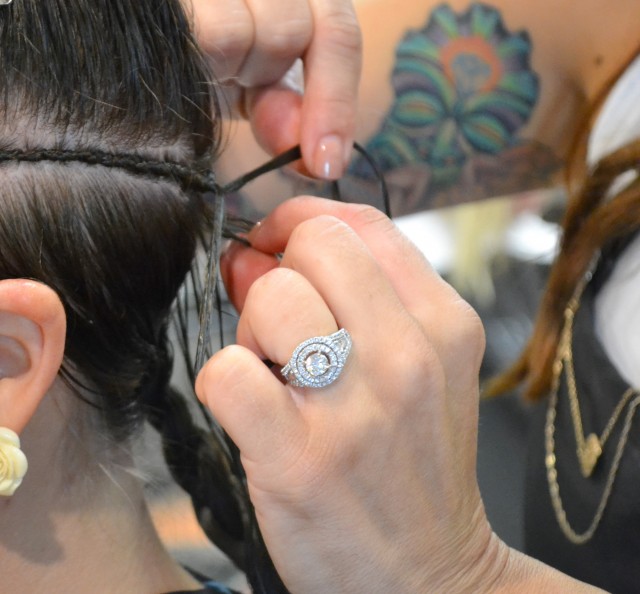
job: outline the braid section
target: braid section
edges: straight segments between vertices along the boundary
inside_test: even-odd
[[[220,549],[241,569],[245,569],[244,528],[246,515],[239,502],[243,501],[241,482],[233,474],[226,451],[213,435],[197,426],[185,398],[175,389],[168,384],[171,367],[171,355],[164,349],[156,361],[154,377],[150,375],[140,396],[148,420],[161,436],[165,461],[176,483],[190,495],[198,520],[207,536]]]
[[[174,181],[184,189],[191,189],[196,191],[218,193],[222,190],[216,182],[214,173],[210,170],[200,171],[177,162],[150,160],[136,154],[112,153],[95,150],[73,150],[43,149],[31,150],[12,149],[8,150],[0,150],[0,163],[14,161],[32,163],[44,161],[63,163],[78,162],[88,164],[121,169],[137,175],[153,176]]]

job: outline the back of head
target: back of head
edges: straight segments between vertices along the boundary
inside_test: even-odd
[[[256,591],[284,591],[260,541],[241,480],[234,476],[227,448],[196,427],[183,398],[169,386],[171,356],[167,338],[167,324],[173,302],[192,265],[196,247],[209,215],[200,187],[193,187],[191,172],[208,171],[220,143],[220,114],[210,76],[191,36],[189,21],[179,0],[19,0],[0,8],[0,280],[32,277],[56,290],[66,310],[68,331],[62,372],[77,395],[90,401],[86,416],[97,417],[102,430],[115,445],[130,436],[146,418],[163,434],[165,454],[176,480],[190,493],[204,529],[238,564],[252,566],[249,579],[260,583]]]
[[[217,144],[217,124],[210,116],[215,105],[205,69],[190,37],[189,26],[178,0],[128,2],[116,0],[20,0],[0,10],[0,151],[25,150],[36,154],[32,162],[4,161],[0,167],[0,278],[26,277],[40,280],[58,292],[65,306],[69,324],[64,364],[106,399],[102,406],[110,429],[118,437],[126,435],[139,417],[138,395],[164,356],[164,327],[170,306],[191,264],[204,209],[200,195],[187,193],[175,182],[98,164],[105,154],[119,153],[151,160],[173,160],[194,166],[210,160]],[[88,158],[61,162],[37,158],[38,151],[83,153]]]

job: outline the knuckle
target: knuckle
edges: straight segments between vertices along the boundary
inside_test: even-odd
[[[472,368],[475,372],[480,366],[485,347],[485,336],[484,327],[480,318],[474,309],[465,301],[459,297],[453,306],[453,312],[452,319],[454,320],[449,330],[449,338],[452,350],[456,352],[456,359],[473,363]]]
[[[315,276],[319,277],[325,275],[328,279],[334,275],[337,267],[343,270],[357,267],[361,274],[367,274],[376,275],[380,274],[378,267],[365,245],[351,226],[339,218],[329,215],[321,215],[299,224],[291,235],[283,256],[282,265],[301,271],[314,270]]]
[[[438,394],[444,392],[444,385],[442,367],[435,350],[424,340],[419,344],[415,344],[411,351],[403,356],[397,364],[399,371],[396,377],[400,378],[399,392],[404,402],[413,402],[417,400],[423,400],[426,394]]]
[[[282,294],[282,286],[291,285],[297,281],[299,277],[297,273],[293,270],[279,267],[271,270],[265,273],[254,281],[248,291],[243,314],[244,317],[251,314],[254,309],[260,310],[262,302],[268,299],[273,292],[277,295]]]
[[[255,33],[254,23],[248,13],[238,12],[233,14],[233,18],[219,19],[215,26],[211,26],[206,29],[207,33],[199,34],[199,42],[203,51],[217,62],[230,61],[236,63],[241,63],[250,50],[254,43]]]
[[[304,249],[311,242],[318,246],[321,236],[325,242],[328,235],[344,235],[351,232],[349,226],[342,220],[334,216],[325,214],[311,218],[300,223],[294,230],[291,235],[287,250],[291,247],[294,249]]]
[[[293,59],[299,57],[310,42],[312,34],[312,29],[311,22],[307,19],[290,19],[277,22],[272,22],[268,28],[257,31],[256,44],[262,52],[273,58],[280,59]]]
[[[195,388],[196,393],[200,401],[210,406],[214,403],[216,394],[228,394],[233,389],[239,378],[247,377],[244,362],[245,349],[236,345],[230,345],[214,354],[203,367],[198,376]]]
[[[396,228],[387,216],[380,210],[370,205],[355,205],[353,209],[349,222],[354,228],[378,227],[387,231],[387,232],[396,231]]]
[[[462,334],[464,339],[470,346],[474,350],[484,350],[485,342],[485,337],[484,328],[480,318],[476,311],[465,301],[461,299],[458,303],[462,327]]]
[[[424,400],[427,395],[436,395],[444,392],[444,384],[443,369],[437,353],[424,334],[420,329],[411,324],[400,333],[397,339],[397,344],[404,345],[411,345],[411,347],[394,349],[392,355],[386,357],[389,373],[389,377],[394,383],[388,387],[389,393],[394,394],[394,401],[400,403],[402,410],[410,413],[414,408],[415,403]]]
[[[316,34],[324,43],[328,43],[333,50],[338,54],[351,57],[360,53],[362,49],[362,33],[358,21],[354,12],[343,6],[329,10],[318,24]]]

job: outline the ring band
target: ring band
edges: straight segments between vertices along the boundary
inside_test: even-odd
[[[311,338],[299,344],[294,351],[292,356],[288,363],[282,368],[281,373],[290,385],[296,387],[309,387],[318,388],[330,385],[338,378],[344,367],[352,345],[351,336],[344,328],[331,335]]]

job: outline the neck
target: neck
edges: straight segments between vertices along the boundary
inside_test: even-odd
[[[51,415],[38,414],[23,434],[23,442],[30,466],[27,476],[14,496],[0,501],[0,575],[12,592],[41,592],[152,593],[196,589],[199,585],[172,560],[159,540],[149,516],[140,482],[132,473],[121,466],[112,465],[107,472],[99,463],[74,464],[62,465],[71,456],[61,447],[70,441],[62,425],[51,422]],[[53,405],[57,415],[61,415],[59,407]],[[52,404],[45,404],[41,408],[52,408]],[[46,415],[47,425],[41,423]]]
[[[615,10],[603,10],[603,4],[597,0],[590,0],[578,9],[582,13],[582,17],[587,21],[586,34],[582,34],[579,38],[570,38],[569,42],[580,57],[575,63],[585,96],[591,102],[600,98],[619,74],[622,67],[640,51],[639,41],[640,25],[637,19],[627,17],[637,9],[637,0],[616,0]],[[567,3],[569,10],[575,13],[576,7],[571,3]]]

